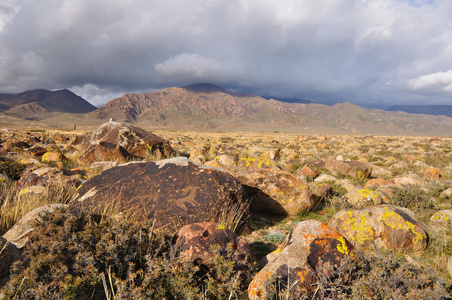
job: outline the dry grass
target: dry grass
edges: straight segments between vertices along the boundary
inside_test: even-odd
[[[73,187],[69,186],[53,185],[45,187],[44,193],[34,194],[22,194],[16,190],[16,183],[8,183],[2,182],[0,185],[1,200],[0,213],[0,234],[2,235],[7,231],[19,220],[26,214],[34,209],[48,204],[59,203],[67,204],[70,200],[75,190]]]

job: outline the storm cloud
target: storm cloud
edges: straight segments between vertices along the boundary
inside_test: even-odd
[[[213,83],[229,89],[261,95],[268,94],[286,97],[297,97],[328,104],[347,101],[367,107],[384,107],[396,104],[452,104],[452,1],[448,0],[258,0],[133,0],[100,0],[96,1],[80,0],[3,0],[0,7],[0,93],[14,93],[37,88],[56,89],[69,88],[97,106],[125,93],[151,91],[167,87],[203,82]]]

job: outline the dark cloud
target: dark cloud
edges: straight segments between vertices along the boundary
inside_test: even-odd
[[[284,0],[280,1],[258,0],[176,0],[162,1],[138,0],[134,1],[42,0],[38,1],[4,0],[0,8],[0,92],[16,92],[36,88],[58,89],[70,88],[96,105],[107,101],[123,93],[147,91],[199,82],[209,82],[229,88],[260,94],[267,94],[304,98],[326,103],[347,101],[370,107],[409,103],[419,104],[424,103],[449,104],[452,87],[452,30],[450,23],[452,4],[450,0],[327,0]]]

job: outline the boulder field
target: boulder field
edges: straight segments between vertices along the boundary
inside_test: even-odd
[[[70,201],[39,206],[18,219],[0,238],[0,287],[6,283],[14,261],[27,258],[21,256],[35,227],[43,222],[41,216],[69,207],[87,211],[99,217],[110,217],[138,222],[150,222],[152,229],[171,233],[174,258],[191,262],[207,276],[214,266],[215,254],[233,261],[234,271],[242,275],[255,274],[246,286],[249,299],[267,299],[284,294],[290,298],[315,297],[320,278],[338,278],[337,271],[355,258],[355,252],[371,253],[388,251],[407,255],[406,263],[416,266],[426,261],[425,251],[439,242],[449,254],[452,212],[452,173],[450,139],[438,140],[428,138],[346,137],[263,134],[195,133],[165,132],[165,138],[126,124],[111,121],[102,125],[90,134],[61,134],[0,132],[0,151],[1,183],[13,186],[12,195],[13,202],[39,201],[54,186],[70,187],[74,191]],[[447,258],[436,257],[437,268],[447,273]],[[18,177],[5,166],[15,162],[23,169]],[[340,282],[351,286],[355,277],[346,275]]]

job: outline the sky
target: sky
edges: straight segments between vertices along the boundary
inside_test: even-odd
[[[295,97],[329,105],[340,102],[351,102],[364,107],[385,108],[391,105],[418,104],[452,104],[452,0],[189,0],[0,0],[0,93],[16,93],[39,88],[54,90],[67,88],[97,106],[126,93],[150,92],[173,86],[183,86],[196,83],[211,83],[235,91],[280,97]]]

